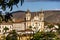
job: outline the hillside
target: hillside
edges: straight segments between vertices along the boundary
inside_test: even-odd
[[[48,11],[44,11],[44,15],[45,21],[53,23],[60,23],[60,10],[46,10]],[[13,15],[14,18],[24,20],[26,11],[15,11],[17,12],[13,12],[12,11]],[[31,12],[32,16],[34,16],[36,12]],[[39,13],[38,11],[37,16]]]
[[[58,10],[52,10],[48,11],[44,11],[45,16],[43,17],[45,17],[45,21],[53,23],[60,23],[60,11]]]

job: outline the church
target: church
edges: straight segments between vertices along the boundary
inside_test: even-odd
[[[35,12],[33,16],[30,11],[31,10],[27,10],[27,12],[25,14],[25,20],[26,24],[25,22],[26,26],[25,24],[26,29],[29,29],[31,26],[32,30],[37,31],[43,31],[44,29],[44,14],[42,9],[39,13],[37,12]]]
[[[21,32],[27,30],[27,31],[30,30],[30,29],[34,31],[37,32],[37,31],[40,31],[41,32],[41,31],[44,31],[44,12],[42,10],[40,12],[35,12],[33,13],[33,12],[30,12],[30,10],[28,10],[26,12],[22,13],[22,12],[20,13],[20,11],[19,12],[15,12],[16,13],[15,18],[13,18],[13,20],[14,22],[13,23],[8,22],[8,23],[2,23],[0,24],[0,34],[2,34],[3,33],[3,28],[8,27],[9,29],[8,31],[15,30],[18,32],[18,31],[21,31]],[[21,19],[18,18],[21,18],[25,20],[20,21]],[[17,23],[16,20],[19,20]],[[16,18],[18,16],[19,16],[17,19]],[[23,16],[24,18],[22,18]],[[19,14],[16,14],[19,13]],[[26,13],[24,14],[24,13]],[[21,14],[19,15],[19,14]],[[16,16],[16,15],[18,15]],[[22,17],[21,16],[22,15]],[[23,14],[23,15],[22,14]],[[20,21],[20,22],[19,21]]]

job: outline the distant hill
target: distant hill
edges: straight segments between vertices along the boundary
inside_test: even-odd
[[[53,23],[60,23],[60,10],[50,10],[48,11],[44,11],[45,16],[43,17],[45,17],[45,21]]]
[[[44,11],[44,18],[46,22],[56,23],[60,23],[60,10],[46,10],[48,11]],[[12,11],[13,15],[14,18],[24,20],[26,11],[15,11],[17,12],[13,12]],[[36,12],[31,12],[33,18],[33,16],[34,16]],[[37,12],[37,16],[39,13],[40,12]]]

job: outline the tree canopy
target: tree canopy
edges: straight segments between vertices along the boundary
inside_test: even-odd
[[[4,20],[4,22],[9,22],[9,21],[13,22],[12,19],[13,16],[12,13],[6,12],[5,15],[2,15],[2,13],[0,13],[0,22],[1,24]]]
[[[18,36],[17,32],[14,30],[13,30],[7,35],[6,40],[19,40],[17,38]]]
[[[42,32],[37,32],[34,36],[32,40],[60,40],[60,38],[58,38],[54,32],[46,32],[48,33]]]
[[[7,30],[9,30],[8,26],[7,28],[6,26],[3,30],[4,30],[6,34]]]
[[[20,1],[21,3],[21,7],[22,5],[24,1],[25,0],[0,0],[0,10],[1,8],[4,12],[7,8],[11,9],[9,10],[12,11],[14,5],[16,5],[18,7],[17,3],[18,4]],[[12,14],[8,12],[7,11],[6,15],[3,16],[1,12],[0,15],[0,23],[3,21],[8,22],[8,20],[12,21],[12,17],[11,19],[12,15]]]
[[[0,0],[0,8],[5,11],[7,7],[8,9],[9,7],[10,11],[12,10],[14,5],[19,6],[17,5],[20,1],[21,3],[21,7],[22,5],[24,1],[25,0]]]

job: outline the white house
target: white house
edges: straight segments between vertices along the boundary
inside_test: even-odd
[[[22,23],[13,23],[13,29],[17,31],[24,30],[25,30],[25,27],[24,22],[20,22]]]
[[[13,23],[1,23],[0,26],[0,33],[1,35],[4,31],[5,26],[6,27],[10,29],[6,31],[8,32],[11,31],[13,27],[12,24]]]

